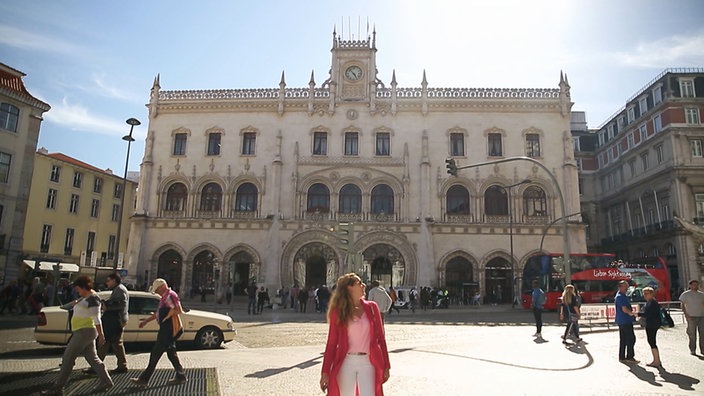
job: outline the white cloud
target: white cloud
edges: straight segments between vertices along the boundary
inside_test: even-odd
[[[81,52],[82,48],[73,44],[47,36],[37,34],[8,26],[0,26],[0,43],[21,49],[45,52],[66,53],[74,53]]]
[[[652,42],[642,43],[635,47],[634,52],[620,52],[616,54],[618,60],[623,64],[627,66],[646,68],[661,68],[683,66],[701,66],[704,62],[704,29],[689,35],[677,35],[661,38]]]
[[[124,121],[118,121],[111,119],[104,118],[98,115],[93,114],[85,107],[81,105],[70,104],[65,97],[59,105],[52,105],[52,109],[45,114],[46,121],[55,123],[72,130],[88,132],[94,134],[99,134],[113,136],[124,136],[128,130]]]

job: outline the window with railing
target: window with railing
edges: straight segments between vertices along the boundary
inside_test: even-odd
[[[374,214],[394,214],[394,193],[393,189],[389,186],[385,184],[381,184],[374,187],[371,192],[371,212]]]
[[[328,187],[320,183],[316,183],[311,186],[308,190],[307,197],[307,206],[306,208],[307,212],[317,212],[315,211],[326,213],[330,212],[330,193]]]
[[[346,184],[340,189],[339,198],[339,212],[346,214],[356,214],[361,213],[362,196],[361,189],[357,186],[353,184]]]
[[[236,192],[235,209],[236,212],[253,212],[257,210],[258,190],[254,184],[250,183],[245,183],[238,187]]]
[[[470,214],[470,196],[469,192],[466,187],[459,185],[453,185],[448,189],[446,197],[446,212],[449,214]]]
[[[53,226],[45,224],[42,228],[42,233],[40,243],[40,252],[43,253],[48,253],[49,251],[51,239],[52,227]]]
[[[547,201],[545,192],[542,188],[535,186],[530,186],[524,191],[523,196],[524,211],[525,215],[539,217],[547,216]]]
[[[72,228],[67,228],[66,231],[64,249],[64,255],[68,256],[72,255],[72,252],[74,241],[75,230]]]
[[[181,183],[175,183],[170,185],[167,191],[164,210],[169,211],[182,211],[185,209],[185,205],[187,196],[187,189],[185,185]]]
[[[207,212],[212,212],[219,211],[221,207],[222,197],[222,189],[219,184],[215,183],[209,183],[204,186],[201,193],[200,210]]]
[[[508,202],[506,189],[500,186],[494,185],[488,188],[484,194],[485,214],[491,216],[508,216]]]

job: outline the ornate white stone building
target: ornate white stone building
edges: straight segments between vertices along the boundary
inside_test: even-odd
[[[544,251],[561,252],[565,243],[560,225],[552,222],[563,216],[558,187],[564,196],[564,213],[579,212],[577,176],[570,130],[571,105],[569,83],[561,75],[557,89],[430,88],[424,73],[420,87],[399,88],[393,71],[390,83],[381,82],[376,63],[376,33],[362,41],[344,40],[333,32],[330,75],[318,86],[312,73],[308,88],[287,88],[283,72],[278,89],[163,91],[156,77],[149,102],[149,125],[135,214],[131,223],[127,267],[142,283],[161,275],[183,293],[202,284],[217,289],[232,281],[238,290],[252,280],[273,290],[282,286],[332,284],[338,275],[350,271],[394,285],[442,286],[459,295],[503,289],[503,300],[511,301],[514,282],[521,276],[523,263],[538,251],[544,231]],[[457,177],[447,175],[445,158],[454,158],[460,167],[515,156],[527,156],[539,161],[555,177],[529,161],[515,161],[460,170]],[[584,229],[578,222],[569,223],[568,242],[572,252],[586,252]],[[350,228],[349,247],[341,243],[340,229]]]

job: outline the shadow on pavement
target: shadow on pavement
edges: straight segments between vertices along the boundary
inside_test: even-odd
[[[629,371],[638,378],[645,382],[649,383],[651,385],[659,387],[663,386],[662,384],[656,381],[655,374],[646,370],[642,367],[636,364],[631,364],[625,363],[629,365]]]
[[[247,378],[265,378],[277,375],[296,368],[303,370],[315,365],[321,363],[322,355],[305,361],[304,361],[293,366],[286,367],[272,368],[259,371],[249,374],[244,375]]]
[[[680,389],[692,391],[694,390],[694,385],[700,383],[700,380],[683,374],[675,373],[668,372],[665,368],[661,367],[657,370],[659,370],[659,374],[664,381],[677,385]]]
[[[498,365],[540,371],[575,371],[584,369],[590,366],[594,363],[593,357],[586,348],[582,346],[578,346],[581,354],[585,354],[589,360],[583,365],[578,367],[554,368],[545,368],[521,365],[508,362],[462,355],[444,352],[431,351],[413,348],[407,348],[389,351],[389,353],[394,353],[407,352],[411,351],[415,352],[431,354],[436,354],[453,357],[490,363]]]

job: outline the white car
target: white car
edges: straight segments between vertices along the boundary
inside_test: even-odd
[[[236,332],[233,321],[228,315],[198,310],[189,310],[180,315],[184,329],[184,334],[179,338],[179,342],[192,341],[200,348],[209,349],[218,348],[224,342],[228,342],[234,339]],[[142,342],[147,343],[156,341],[158,326],[156,321],[149,322],[144,328],[139,329],[139,320],[147,317],[156,311],[161,296],[147,292],[129,291],[129,320],[124,330],[123,339],[126,343]],[[45,307],[40,311],[38,323],[34,332],[35,340],[41,344],[56,345],[66,345],[71,336],[69,312],[57,306]],[[105,300],[109,298],[111,291],[98,292],[101,299]]]

